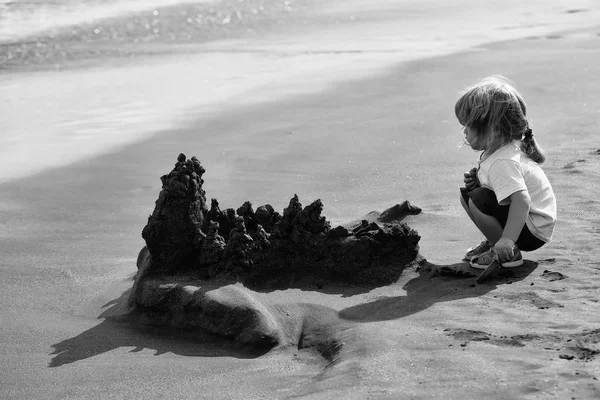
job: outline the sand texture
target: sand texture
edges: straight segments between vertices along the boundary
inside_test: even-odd
[[[277,102],[244,107],[156,135],[127,148],[60,168],[0,185],[0,398],[34,398],[393,399],[592,399],[600,397],[600,250],[600,111],[600,27],[487,45],[461,53],[402,64],[373,78],[340,83],[326,91]],[[206,189],[236,208],[248,198],[281,210],[293,192],[306,199],[322,198],[325,214],[337,224],[408,199],[423,210],[403,220],[420,234],[420,252],[429,262],[404,270],[395,283],[368,289],[360,286],[328,284],[318,287],[254,291],[242,301],[261,302],[266,330],[273,315],[295,321],[283,328],[294,340],[265,352],[201,332],[154,325],[130,319],[125,313],[139,250],[144,246],[141,234],[161,187],[156,177],[170,168],[183,147],[207,165]],[[462,139],[452,113],[458,90],[484,76],[499,73],[513,79],[526,100],[536,137],[548,154],[544,167],[558,197],[559,220],[552,243],[535,252],[524,253],[525,265],[477,284],[474,273],[460,261],[466,249],[482,240],[461,210],[458,191],[463,173],[475,164],[478,155],[455,145]],[[247,296],[235,285],[224,290],[232,290],[236,296]]]

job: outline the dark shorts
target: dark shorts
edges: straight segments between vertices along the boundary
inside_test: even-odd
[[[503,228],[505,227],[509,211],[509,205],[499,205],[497,201],[495,193],[491,190],[486,188],[480,187],[470,191],[466,187],[460,188],[461,194],[467,205],[471,199],[476,208],[484,214],[492,216],[498,220]],[[543,246],[545,242],[533,235],[525,224],[516,242],[520,250],[527,251],[532,251],[538,249]]]

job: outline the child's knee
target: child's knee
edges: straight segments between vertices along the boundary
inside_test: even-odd
[[[487,188],[479,187],[470,192],[469,197],[469,202],[468,204],[470,209],[475,208],[480,211],[486,214],[490,214],[490,212],[486,212],[498,207],[496,196],[494,192]]]
[[[503,226],[505,226],[508,215],[509,209],[508,205],[503,206],[499,205],[495,194],[492,190],[485,188],[478,188],[471,192],[469,202],[469,210],[473,215],[482,214],[493,217]]]

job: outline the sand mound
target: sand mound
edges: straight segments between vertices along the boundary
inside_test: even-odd
[[[340,334],[351,328],[351,324],[341,320],[336,310],[320,305],[291,303],[287,304],[271,302],[268,295],[249,290],[239,283],[220,286],[224,282],[200,281],[189,276],[160,277],[156,275],[137,282],[136,309],[132,315],[163,325],[190,328],[198,328],[216,335],[232,339],[237,345],[250,347],[260,350],[267,350],[277,346],[293,346],[299,349],[313,348],[330,362],[336,360],[342,345]],[[140,257],[141,262],[147,264],[138,266],[143,271],[149,262],[149,257]]]
[[[418,234],[402,221],[406,215],[417,215],[421,210],[406,201],[380,213],[372,212],[356,222],[331,229],[330,224],[321,214],[323,205],[319,199],[304,208],[295,194],[281,215],[269,205],[259,206],[255,212],[249,201],[237,209],[220,210],[217,199],[213,199],[208,210],[202,177],[205,170],[195,157],[188,159],[181,153],[173,170],[161,178],[163,186],[154,210],[141,234],[147,243],[138,256],[138,271],[128,303],[136,312],[155,323],[201,329],[233,340],[238,344],[262,349],[291,344],[299,347],[314,347],[328,360],[333,359],[340,347],[336,337],[340,326],[349,323],[341,321],[335,310],[320,306],[304,304],[272,304],[268,298],[246,288],[243,284],[256,288],[288,287],[333,281],[371,286],[395,283],[405,267],[418,261]]]

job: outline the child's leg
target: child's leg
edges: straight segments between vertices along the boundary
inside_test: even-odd
[[[492,245],[496,243],[501,238],[508,216],[510,206],[499,206],[494,192],[489,189],[480,187],[468,192],[461,187],[461,203],[474,223]],[[516,244],[521,251],[533,251],[543,246],[545,242],[536,237],[531,233],[525,224],[516,242]]]
[[[472,218],[475,224],[481,232],[486,238],[490,243],[494,244],[502,237],[503,229],[502,225],[498,221],[497,219],[492,216],[485,214],[478,209],[475,205],[471,199],[469,205],[472,214]]]
[[[470,219],[475,223],[475,220],[471,212],[470,208],[468,204],[469,200],[469,194],[467,193],[471,192],[466,188],[465,189],[464,187],[459,190],[461,191],[460,202],[462,206],[465,210]]]
[[[468,200],[465,200],[465,195],[462,193],[461,193],[460,200],[462,206],[465,210],[470,219],[475,223],[475,220],[472,214],[468,204]],[[461,191],[462,192],[462,188]]]
[[[508,206],[502,206],[498,205],[495,193],[489,189],[480,187],[470,192],[468,205],[469,215],[478,228],[490,243],[495,244],[501,238],[508,213]]]

